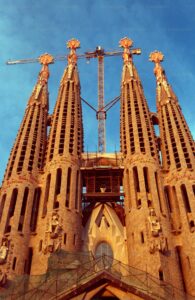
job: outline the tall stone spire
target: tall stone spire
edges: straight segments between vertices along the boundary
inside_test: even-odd
[[[80,47],[80,43],[77,39],[72,39],[67,43],[67,47],[71,50],[68,56],[68,65],[63,74],[61,81],[57,100],[53,116],[52,123],[48,145],[47,158],[46,162],[52,161],[53,157],[60,156],[67,156],[68,154],[75,155],[80,155],[83,149],[83,136],[82,117],[81,112],[80,89],[80,85],[78,73],[77,68],[77,60],[76,49]]]
[[[42,169],[43,165],[43,161],[46,142],[47,134],[47,130],[48,98],[48,89],[47,82],[49,77],[49,73],[48,64],[53,62],[52,56],[48,54],[43,54],[45,55],[40,56],[39,60],[42,65],[42,68],[39,74],[38,79],[28,103],[23,120],[20,127],[16,140],[11,153],[7,168],[5,175],[5,179],[7,180],[17,175],[31,172],[31,173]]]
[[[37,235],[32,238],[32,242],[41,244],[40,249],[34,249],[32,261],[32,274],[36,274],[42,272],[46,272],[48,265],[48,257],[57,250],[62,249],[75,252],[81,249],[82,222],[81,205],[81,185],[80,162],[80,158],[83,148],[83,132],[79,77],[77,67],[77,57],[76,50],[80,45],[80,41],[73,39],[67,43],[67,47],[71,50],[68,56],[68,64],[63,74],[60,84],[57,100],[51,122],[51,127],[47,147],[47,152],[43,177],[42,176],[43,191],[40,204],[40,212],[38,218]]]
[[[150,54],[150,61],[155,63],[154,73],[156,77],[157,91],[157,106],[159,121],[163,167],[164,179],[164,188],[167,201],[170,220],[171,222],[172,232],[175,237],[175,248],[180,261],[185,287],[186,291],[190,294],[195,295],[195,254],[192,250],[195,244],[195,203],[194,199],[195,185],[194,186],[195,178],[195,145],[191,134],[182,112],[176,96],[167,80],[164,69],[160,64],[164,57],[162,53],[158,51],[155,51]],[[180,240],[175,236],[180,235]]]
[[[150,112],[144,94],[139,76],[133,62],[133,54],[137,54],[138,50],[131,49],[133,43],[129,38],[125,38],[120,41],[120,45],[124,48],[123,59],[123,65],[121,85],[121,110],[120,114],[121,126],[120,130],[121,138],[121,149],[124,156],[124,182],[127,244],[129,261],[129,265],[135,266],[143,270],[147,269],[149,273],[157,277],[162,273],[166,278],[172,282],[173,278],[170,278],[169,269],[169,261],[165,269],[166,254],[168,245],[171,245],[172,241],[168,240],[169,232],[169,225],[165,217],[167,211],[164,199],[160,171],[158,153],[156,145],[156,138]],[[175,275],[179,272],[176,266],[176,259],[174,255],[172,262],[176,268]],[[140,260],[140,257],[147,257],[147,261]]]
[[[132,46],[133,42],[127,38],[123,38],[120,42],[120,46],[124,48],[123,58],[124,62],[122,74],[121,89],[121,122],[120,127],[121,145],[121,149],[124,154],[128,156],[135,154],[147,154],[155,158],[157,157],[156,145],[154,135],[154,130],[150,120],[150,114],[147,103],[145,99],[140,79],[133,63],[133,54],[139,54],[139,51],[137,49],[129,50]]]
[[[2,267],[6,274],[11,276],[15,274],[29,273],[29,262],[31,259],[29,244],[30,235],[33,221],[36,222],[36,212],[38,205],[41,192],[38,179],[43,167],[43,163],[45,148],[47,140],[47,127],[48,105],[48,92],[47,83],[49,76],[48,64],[53,63],[53,57],[47,53],[39,57],[42,68],[39,74],[38,79],[28,103],[23,120],[11,153],[1,190],[0,225],[0,231],[1,243],[7,247],[7,252]]]
[[[177,98],[168,82],[163,68],[160,63],[163,61],[164,56],[160,51],[155,51],[150,54],[150,61],[153,61],[155,64],[154,73],[156,77],[157,91],[157,106],[159,117],[159,122],[161,137],[163,166],[165,170],[179,170],[183,168],[191,170],[195,170],[195,162],[194,158],[195,152],[195,147],[193,139],[180,107]]]

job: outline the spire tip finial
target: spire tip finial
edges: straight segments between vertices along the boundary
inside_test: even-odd
[[[161,63],[159,62],[163,61],[164,57],[163,53],[159,51],[155,50],[156,51],[151,52],[149,57],[149,61],[151,61],[155,63]]]
[[[40,64],[44,65],[48,65],[49,64],[54,63],[54,57],[51,55],[47,53],[44,53],[46,54],[41,54],[43,55],[39,56],[39,60]]]
[[[75,49],[74,50],[78,48],[80,48],[80,41],[74,38],[73,38],[67,42],[67,48],[71,49]]]
[[[133,41],[127,37],[122,38],[119,42],[119,46],[125,48],[129,48],[133,45]]]

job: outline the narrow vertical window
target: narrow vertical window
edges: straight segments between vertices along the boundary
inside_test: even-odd
[[[28,257],[25,269],[25,274],[31,275],[30,274],[31,269],[33,254],[33,249],[34,248],[30,247],[29,246]]]
[[[76,234],[74,234],[73,239],[73,245],[76,245]]]
[[[129,208],[130,210],[132,206],[131,202],[130,187],[130,180],[129,173],[129,169],[127,169],[126,172],[126,180],[127,194],[127,199]]]
[[[31,231],[34,232],[36,229],[38,214],[40,200],[41,192],[41,188],[39,187],[35,189],[33,202],[31,215],[30,226]]]
[[[23,227],[25,214],[27,203],[28,196],[29,192],[29,188],[27,186],[24,191],[23,199],[22,204],[20,215],[20,217],[18,227],[18,231],[22,231]]]
[[[184,204],[186,212],[191,212],[191,209],[188,196],[187,192],[186,187],[183,183],[181,186],[181,191]]]
[[[42,249],[43,240],[40,240],[39,243],[39,253],[40,251],[41,253]]]
[[[145,233],[141,232],[140,231],[141,243],[144,243],[144,234]]]
[[[165,186],[164,189],[165,196],[168,208],[170,213],[172,213],[173,209],[171,201],[171,187],[169,186]]]
[[[144,176],[145,188],[147,193],[151,192],[150,191],[149,183],[148,176],[148,169],[149,168],[145,167],[143,169]]]
[[[79,185],[78,187],[79,183],[79,171],[77,171],[76,180],[76,184],[75,199],[75,209],[78,209],[78,195]]]
[[[17,259],[18,258],[14,257],[12,265],[12,270],[15,270],[16,266],[16,263]]]
[[[161,201],[162,201],[159,189],[159,181],[158,174],[159,173],[155,172],[155,178],[157,193],[159,201],[160,210],[162,213],[162,205]]]
[[[139,179],[138,174],[137,167],[133,167],[133,171],[134,185],[136,197],[136,202],[138,210],[140,207],[141,209],[141,200],[142,199],[138,198],[138,194],[140,191]]]
[[[59,207],[59,202],[57,198],[58,194],[59,195],[61,191],[61,183],[62,173],[62,169],[60,168],[58,168],[56,174],[55,192],[54,199],[54,203],[53,207],[54,209]]]
[[[133,170],[134,183],[135,189],[136,192],[140,192],[139,178],[138,175],[137,167],[134,167]]]
[[[0,223],[2,218],[2,217],[5,204],[6,198],[6,194],[4,194],[1,201],[0,208]]]
[[[70,197],[70,193],[71,179],[71,169],[69,166],[68,171],[67,180],[66,195],[65,206],[68,207],[69,207]]]
[[[64,233],[64,240],[63,238],[64,245],[66,245],[67,239],[67,235],[68,234]]]
[[[162,270],[160,268],[159,273],[159,279],[160,281],[164,281],[164,275]]]
[[[192,186],[192,187],[194,195],[195,197],[195,185]]]
[[[15,208],[18,194],[18,189],[16,188],[14,188],[12,194],[9,208],[7,220],[5,228],[5,233],[7,233],[11,231],[11,227],[10,222],[11,217],[14,215]]]
[[[44,199],[44,203],[43,208],[42,215],[43,219],[46,215],[47,213],[47,206],[49,195],[50,188],[51,178],[51,174],[49,174],[47,175],[46,184],[45,195]]]

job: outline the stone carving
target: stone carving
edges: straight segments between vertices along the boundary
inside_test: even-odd
[[[150,210],[148,219],[150,227],[150,230],[152,234],[152,236],[156,237],[159,236],[160,230],[161,232],[161,227],[158,217],[157,217],[154,209],[152,207]]]
[[[154,239],[150,239],[149,244],[149,250],[151,254],[156,253],[154,252],[158,251],[164,254],[167,252],[167,243],[166,239],[162,233],[160,237],[161,238]]]
[[[57,212],[53,212],[51,218],[48,223],[48,227],[46,232],[45,235],[45,245],[43,248],[43,250],[44,254],[48,253],[52,253],[60,249],[61,247],[62,230],[62,226],[60,223],[60,218]]]
[[[49,225],[49,229],[48,232],[50,232],[50,237],[53,239],[57,238],[61,230],[62,229],[60,224],[59,223],[59,216],[55,211],[52,215]]]
[[[163,236],[161,225],[159,219],[156,215],[154,208],[151,208],[149,213],[148,222],[149,226],[148,227],[148,232],[149,248],[149,252],[152,254],[158,251],[164,254],[166,253],[167,249],[167,241],[164,235]]]
[[[6,261],[8,253],[8,248],[9,250],[8,245],[8,241],[7,239],[3,239],[2,244],[0,248],[0,264],[4,264]]]
[[[7,280],[7,274],[0,269],[0,287],[2,287],[6,284]]]

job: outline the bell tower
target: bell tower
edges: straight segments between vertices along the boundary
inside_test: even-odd
[[[150,54],[150,60],[153,61],[155,65],[154,72],[156,79],[157,107],[159,119],[159,123],[161,143],[161,148],[163,168],[164,190],[167,202],[169,216],[171,224],[172,233],[175,243],[175,249],[181,264],[186,291],[190,294],[195,295],[195,256],[192,250],[195,244],[195,161],[194,157],[195,153],[195,147],[193,139],[178,102],[178,100],[168,81],[161,63],[163,61],[164,55],[160,51],[155,51]]]
[[[52,116],[51,125],[47,146],[47,151],[45,159],[44,175],[42,177],[43,192],[42,194],[38,219],[37,235],[33,237],[31,243],[40,245],[34,251],[32,267],[32,274],[39,274],[47,271],[48,256],[59,249],[74,252],[81,249],[81,235],[82,230],[81,213],[81,192],[80,163],[80,157],[83,150],[83,130],[81,106],[79,77],[77,67],[77,58],[76,49],[80,47],[80,42],[74,38],[67,43],[67,47],[71,50],[68,56],[68,63],[61,80],[55,108]]]
[[[133,43],[129,38],[125,38],[120,41],[120,46],[124,48],[123,58],[124,62],[122,71],[121,90],[120,134],[121,138],[121,150],[124,157],[124,181],[125,203],[126,225],[129,265],[134,266],[142,270],[146,270],[155,277],[163,278],[169,282],[174,281],[179,285],[178,276],[179,278],[179,271],[177,267],[175,255],[170,260],[167,256],[168,251],[172,246],[172,242],[169,236],[169,224],[166,217],[167,211],[163,195],[162,183],[158,153],[157,148],[157,140],[152,122],[151,115],[144,94],[139,76],[133,62],[133,54],[136,54],[136,50],[131,49]],[[176,281],[170,273],[170,269],[174,266]]]
[[[1,191],[0,226],[1,239],[4,246],[4,258],[1,258],[2,269],[7,275],[28,273],[30,250],[28,245],[33,225],[36,221],[35,214],[41,193],[41,189],[39,185],[39,176],[42,170],[47,136],[48,95],[48,90],[47,83],[49,76],[49,72],[48,65],[53,62],[53,57],[47,53],[39,57],[42,68],[39,74],[38,80],[28,102],[24,117],[22,122],[15,142],[11,152]]]

